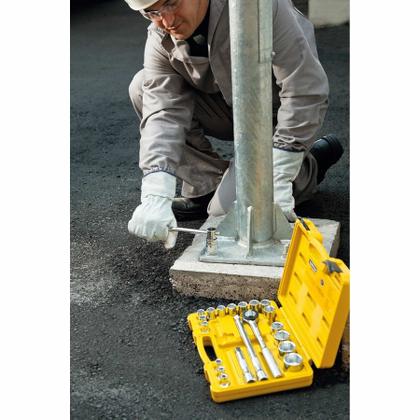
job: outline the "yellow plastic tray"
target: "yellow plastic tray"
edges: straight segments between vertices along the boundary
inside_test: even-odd
[[[277,297],[281,307],[273,300],[270,304],[275,307],[275,320],[284,323],[284,329],[290,333],[290,340],[296,344],[296,352],[303,357],[302,369],[298,371],[287,370],[271,329],[271,322],[260,312],[258,326],[267,346],[271,351],[283,375],[278,378],[272,377],[259,345],[249,326],[244,323],[245,328],[264,370],[268,374],[269,380],[246,383],[240,366],[235,355],[235,348],[240,347],[251,372],[255,373],[251,361],[231,315],[218,316],[203,324],[196,312],[188,315],[188,323],[204,367],[205,376],[210,385],[211,398],[216,402],[221,402],[309,386],[313,379],[312,363],[319,368],[331,367],[334,363],[349,310],[349,270],[341,260],[330,258],[322,243],[322,236],[313,223],[306,219],[296,221],[291,241],[283,275]],[[221,374],[227,375],[221,381]]]

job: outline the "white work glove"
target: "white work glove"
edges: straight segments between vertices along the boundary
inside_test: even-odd
[[[273,148],[273,178],[274,198],[274,202],[280,206],[284,214],[289,221],[292,222],[296,221],[297,217],[294,211],[295,203],[293,195],[293,188],[292,183],[296,178],[299,173],[304,156],[304,152],[292,152],[275,148]]]
[[[170,232],[169,228],[176,227],[177,223],[172,210],[172,202],[174,198],[176,189],[176,178],[168,173],[160,171],[151,173],[144,177],[142,183],[141,203],[135,210],[130,221],[128,223],[128,229],[130,233],[150,241],[164,241],[165,248],[169,249],[174,247],[177,239],[177,232]]]

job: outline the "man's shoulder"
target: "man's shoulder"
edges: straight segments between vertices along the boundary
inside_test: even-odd
[[[166,32],[161,29],[157,27],[152,23],[148,28],[148,34],[146,43],[146,47],[149,53],[156,53],[159,55],[167,56],[167,50],[165,46],[168,41],[169,36]]]
[[[147,31],[148,29],[148,37],[153,37],[153,38],[162,42],[163,40],[168,34],[163,30],[152,23],[148,26]]]

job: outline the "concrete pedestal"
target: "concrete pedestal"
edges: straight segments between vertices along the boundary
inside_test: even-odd
[[[191,246],[186,249],[180,258],[176,260],[170,271],[170,280],[175,290],[184,295],[205,297],[217,299],[223,298],[235,301],[266,298],[275,299],[283,271],[283,267],[262,266],[241,264],[211,263],[199,261],[199,256],[205,245],[205,234],[197,234],[194,238]],[[322,234],[324,246],[332,257],[336,256],[339,244],[339,222],[322,219],[311,219]],[[209,217],[201,229],[218,226],[223,217]]]

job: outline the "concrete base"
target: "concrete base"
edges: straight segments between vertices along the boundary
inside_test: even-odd
[[[170,280],[174,289],[184,295],[205,297],[217,299],[229,299],[235,301],[266,298],[275,300],[283,271],[283,267],[262,266],[237,264],[199,262],[199,256],[205,245],[205,234],[199,234],[194,237],[192,245],[185,250],[181,257],[176,260],[170,271]],[[336,256],[339,244],[339,222],[322,219],[311,219],[322,234],[324,246],[332,257]],[[219,217],[209,217],[201,229],[218,226],[224,216]]]

